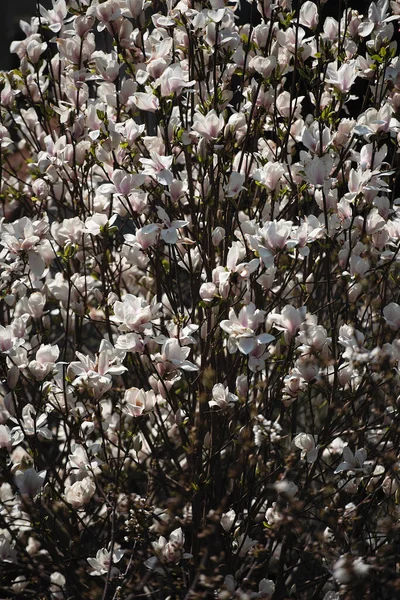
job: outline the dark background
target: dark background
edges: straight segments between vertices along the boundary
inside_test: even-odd
[[[0,25],[0,70],[5,70],[15,68],[19,62],[15,55],[10,54],[9,48],[12,41],[18,39],[24,39],[25,36],[20,29],[19,22],[21,19],[29,22],[31,17],[36,13],[36,8],[37,4],[36,0],[4,0],[1,2]],[[40,0],[39,3],[46,7],[51,7],[51,0]]]

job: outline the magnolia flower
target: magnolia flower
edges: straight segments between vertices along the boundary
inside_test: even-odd
[[[147,93],[141,92],[135,92],[133,96],[133,101],[136,106],[141,110],[151,112],[156,112],[159,108],[159,101],[157,97],[151,92]]]
[[[150,150],[150,158],[141,158],[139,159],[142,164],[145,167],[142,172],[143,175],[149,175],[155,178],[161,185],[170,185],[173,180],[173,175],[171,169],[173,159],[173,155],[165,156],[158,154],[155,150]]]
[[[325,80],[329,83],[332,83],[341,93],[345,94],[349,92],[357,76],[356,64],[357,64],[355,60],[351,60],[348,62],[342,64],[338,69],[337,63],[329,63],[326,72],[326,76]]]
[[[157,542],[151,542],[156,556],[149,559],[144,563],[147,568],[158,571],[162,573],[164,572],[161,566],[158,566],[159,562],[164,563],[178,564],[182,558],[190,558],[191,555],[183,552],[183,549],[185,541],[185,537],[181,528],[179,528],[171,532],[168,542],[164,536],[160,536]]]
[[[10,451],[13,444],[13,442],[11,432],[8,426],[1,424],[0,425],[0,449],[4,448],[8,451]]]
[[[238,401],[238,397],[234,394],[229,392],[229,388],[224,386],[220,383],[214,385],[212,391],[212,400],[209,401],[209,407],[216,407],[222,409],[226,408],[229,404]]]
[[[106,183],[101,185],[97,188],[97,192],[101,194],[110,194],[108,193],[117,194],[123,196],[127,196],[142,185],[145,182],[146,178],[145,174],[128,173],[120,169],[117,169],[113,171],[111,178],[113,184]]]
[[[162,207],[159,207],[157,211],[158,216],[163,222],[165,229],[161,229],[161,237],[166,243],[171,244],[175,244],[179,239],[178,234],[178,230],[183,227],[185,227],[190,223],[185,220],[175,220],[171,221],[166,212]]]
[[[122,558],[124,554],[124,551],[120,549],[115,549],[112,555],[106,548],[103,548],[98,550],[96,554],[96,558],[88,558],[87,561],[93,570],[89,574],[93,576],[98,576],[102,575],[107,574],[114,563],[118,563]],[[118,569],[111,569],[111,577],[118,573]]]
[[[229,319],[221,321],[220,326],[225,332],[229,334],[229,339],[228,348],[231,353],[235,353],[238,348],[241,353],[248,355],[255,349],[256,343],[267,344],[274,340],[274,336],[264,333],[257,335],[255,333],[259,326],[264,321],[265,315],[265,311],[256,309],[255,304],[251,303],[243,307],[237,317],[234,310],[230,308]]]
[[[266,245],[273,251],[280,250],[284,248],[291,233],[293,223],[290,221],[281,220],[277,221],[276,220],[265,223],[260,229],[257,236],[265,240]],[[261,248],[254,248],[260,252],[262,258],[264,259]],[[267,268],[273,265],[270,265],[267,257],[266,264]]]
[[[103,234],[106,230],[111,228],[117,218],[118,215],[115,214],[109,219],[106,214],[95,213],[93,216],[87,218],[85,222],[85,226],[84,231],[94,236],[98,236]]]
[[[360,115],[357,121],[357,124],[353,130],[355,134],[365,136],[367,140],[372,135],[376,134],[379,132],[386,132],[390,130],[398,130],[400,124],[398,120],[392,117],[393,109],[389,103],[385,103],[378,110],[374,108],[370,108]]]
[[[317,26],[319,21],[318,10],[317,6],[312,1],[307,0],[302,6],[300,10],[299,17],[299,24],[314,30]]]
[[[151,411],[154,407],[156,400],[155,394],[153,390],[147,391],[133,387],[125,390],[122,412],[134,417],[141,416],[145,412]]]
[[[0,562],[11,563],[16,562],[17,557],[16,552],[14,548],[14,544],[12,541],[11,534],[6,530],[2,529],[0,532]]]
[[[249,536],[244,533],[239,535],[235,541],[234,545],[235,545],[234,551],[235,555],[237,553],[240,558],[242,558],[257,544],[257,540],[252,540]]]
[[[224,228],[219,226],[213,230],[211,239],[214,246],[218,246],[225,237],[226,236],[226,232]]]
[[[294,438],[293,442],[297,448],[301,449],[301,456],[303,459],[306,458],[307,462],[312,463],[316,461],[318,456],[318,448],[315,444],[314,436],[304,433],[300,433]]]
[[[43,381],[46,377],[53,369],[55,362],[58,358],[59,354],[59,349],[57,345],[52,346],[51,344],[46,345],[42,344],[36,353],[36,360],[30,361],[28,367],[35,379],[39,381]]]
[[[181,369],[187,371],[196,371],[200,368],[186,359],[192,350],[187,346],[181,346],[178,339],[174,338],[170,338],[164,342],[161,352],[161,355],[156,365],[158,373],[162,376],[163,374],[172,372],[178,369]]]
[[[391,329],[396,330],[400,329],[400,305],[394,302],[392,302],[385,306],[383,310],[383,315],[387,323]]]
[[[276,328],[280,330],[285,332],[289,337],[294,337],[299,330],[301,325],[305,319],[306,313],[306,307],[302,307],[299,309],[294,308],[292,305],[286,305],[282,310],[280,315],[275,313],[269,315],[269,320],[275,323]]]
[[[35,496],[43,486],[47,471],[45,470],[38,472],[33,468],[29,468],[23,471],[18,469],[15,475],[15,483],[18,489],[21,494],[26,494],[30,496]]]
[[[64,20],[68,12],[65,0],[53,0],[53,8],[50,10],[45,9],[42,5],[39,5],[40,9],[41,16],[42,22],[48,26],[51,31],[55,33],[59,32],[63,28]]]
[[[227,256],[225,269],[221,266],[213,270],[213,278],[216,283],[218,283],[220,295],[224,298],[228,297],[230,291],[235,288],[232,282],[232,275],[235,273],[239,275],[242,279],[247,279],[259,268],[259,260],[255,258],[248,262],[238,262],[245,253],[245,249],[240,242],[233,242]]]
[[[221,525],[226,533],[228,533],[231,529],[236,519],[236,515],[235,511],[232,509],[225,513],[222,513],[221,518]]]
[[[89,475],[71,485],[65,487],[65,500],[74,508],[81,508],[90,501],[94,494],[96,490],[96,486],[93,480]]]
[[[275,591],[275,583],[270,579],[263,578],[260,582],[259,585],[259,590],[255,597],[256,598],[264,599],[264,600],[268,597],[273,595]]]
[[[343,446],[343,455],[344,461],[339,464],[335,471],[335,474],[348,470],[352,471],[356,473],[362,473],[369,469],[370,464],[366,465],[364,464],[366,460],[367,454],[366,450],[363,448],[358,449],[353,455],[353,453],[348,446]]]
[[[268,162],[260,169],[255,170],[252,176],[255,180],[264,186],[270,191],[275,191],[278,184],[281,180],[286,170],[282,164],[277,162]]]
[[[88,356],[76,351],[76,355],[80,361],[72,361],[68,367],[68,371],[78,376],[73,382],[74,387],[83,388],[90,391],[95,398],[101,398],[112,386],[112,375],[120,375],[128,369],[120,363],[117,356],[118,352],[124,351],[124,348],[116,348],[114,358],[110,354],[109,349],[100,347],[100,351],[96,361],[94,361]]]
[[[28,404],[23,407],[21,419],[19,421],[15,418],[11,416],[11,420],[19,424],[12,429],[11,433],[14,443],[19,443],[23,440],[25,436],[34,436],[38,435],[47,439],[52,439],[52,434],[46,425],[47,421],[47,415],[45,414],[37,415],[35,409],[32,404]]]
[[[88,453],[82,445],[76,445],[73,450],[73,454],[68,455],[69,463],[69,467],[74,473],[74,477],[77,479],[82,480],[91,473],[96,474],[100,473],[99,466],[102,461],[97,458],[93,459],[89,458]],[[94,445],[88,448],[91,454],[95,453],[98,449],[95,443]]]
[[[161,87],[161,93],[163,97],[175,94],[179,96],[184,88],[193,86],[196,82],[193,80],[188,82],[188,72],[183,70],[179,64],[175,63],[167,67],[163,72],[158,82]]]
[[[203,115],[200,113],[195,113],[193,122],[192,129],[198,133],[205,139],[208,141],[218,138],[225,124],[224,119],[222,115],[218,116],[215,110],[211,110],[207,115]]]
[[[142,333],[151,327],[151,321],[158,317],[161,303],[152,302],[150,305],[144,298],[140,298],[132,294],[127,294],[122,301],[116,301],[113,306],[114,314],[110,320],[120,324],[118,329],[123,332],[134,331],[138,333]]]
[[[332,571],[334,579],[340,584],[349,584],[353,582],[355,577],[362,577],[366,575],[370,569],[370,565],[364,563],[361,557],[356,558],[349,555],[342,555],[333,565]]]

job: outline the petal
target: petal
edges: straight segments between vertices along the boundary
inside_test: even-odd
[[[255,340],[253,336],[251,337],[242,337],[238,338],[238,342],[237,342],[239,350],[241,352],[246,355],[250,354],[253,350],[255,346]]]

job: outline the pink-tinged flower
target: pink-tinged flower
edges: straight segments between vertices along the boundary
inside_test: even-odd
[[[101,460],[92,456],[92,454],[90,459],[86,450],[83,446],[76,444],[73,450],[73,454],[68,455],[69,463],[69,467],[73,472],[76,479],[82,480],[84,477],[89,475],[90,473],[95,474],[99,474],[100,472],[99,465],[103,463]]]
[[[113,563],[118,563],[122,558],[124,554],[124,550],[118,549],[114,550],[113,554],[105,548],[99,549],[96,554],[96,558],[88,558],[87,561],[92,568],[89,574],[93,576],[98,576],[106,574],[111,570],[110,576],[112,577],[119,572],[118,569],[112,567]]]
[[[165,156],[158,154],[155,150],[150,150],[150,159],[144,158],[139,159],[142,164],[145,167],[142,172],[143,175],[149,175],[155,178],[160,183],[163,185],[170,185],[173,180],[173,175],[171,169],[173,159],[173,155]]]
[[[278,184],[281,180],[286,170],[282,164],[277,162],[267,162],[262,168],[258,169],[253,173],[252,177],[258,182],[264,186],[270,191],[275,191]]]
[[[37,381],[43,381],[48,374],[52,371],[55,363],[59,356],[59,349],[57,345],[44,345],[42,344],[38,350],[36,354],[36,359],[30,362],[28,366],[30,371]]]
[[[87,390],[94,398],[101,398],[112,386],[112,375],[119,375],[128,369],[119,363],[118,352],[122,352],[119,347],[115,353],[115,359],[111,358],[108,348],[104,349],[100,346],[100,351],[96,363],[89,357],[77,351],[76,354],[79,360],[70,363],[68,367],[69,372],[78,376],[73,382],[73,386]]]
[[[241,173],[232,172],[225,192],[227,198],[237,198],[240,192],[246,188],[243,185],[245,179],[245,175]]]
[[[111,193],[127,196],[142,185],[145,182],[146,178],[144,174],[131,174],[119,169],[113,171],[111,178],[113,183],[111,184],[103,184],[98,187],[96,192],[103,194]]]
[[[270,579],[263,578],[260,582],[259,584],[258,597],[262,598],[266,598],[270,597],[274,594],[275,590],[275,583]]]
[[[15,342],[17,342],[16,336],[15,336],[11,326],[5,326],[0,325],[0,353],[8,353],[13,350]]]
[[[211,302],[218,294],[217,286],[214,283],[210,282],[206,282],[201,285],[199,290],[199,294],[203,301],[207,302]]]
[[[325,328],[321,325],[317,325],[316,323],[306,321],[301,324],[298,340],[303,344],[298,348],[307,352],[308,348],[314,351],[318,352],[322,350],[327,343],[331,341],[331,339],[327,337],[327,332]]]
[[[52,439],[52,434],[46,425],[47,423],[47,415],[45,414],[37,415],[35,410],[32,404],[26,404],[22,410],[22,416],[19,421],[15,418],[11,416],[11,421],[18,423],[18,425],[12,429],[11,434],[13,439],[13,443],[21,443],[26,436],[34,436],[38,435],[47,439]]]
[[[312,463],[316,461],[318,456],[318,447],[316,446],[314,437],[312,435],[305,433],[299,433],[293,440],[294,445],[301,450],[301,456],[303,459],[306,458],[307,462]]]
[[[272,74],[275,69],[277,64],[276,56],[272,55],[268,57],[256,56],[251,59],[249,63],[249,68],[254,69],[258,73],[260,73],[263,77],[267,79]]]
[[[322,157],[314,156],[310,162],[306,165],[305,169],[306,179],[315,186],[322,186],[329,182],[329,175],[332,169],[333,164],[333,160],[331,156],[327,155]]]
[[[114,323],[119,323],[119,330],[122,332],[129,332],[134,331],[138,333],[142,333],[151,327],[151,321],[159,316],[159,312],[161,307],[161,303],[152,302],[150,305],[144,298],[140,298],[131,294],[127,294],[122,302],[120,301],[115,302],[113,307],[114,311],[114,316],[110,318]]]
[[[322,38],[331,42],[335,42],[337,40],[339,25],[337,21],[332,17],[327,17],[324,22],[323,28],[323,32],[321,35]]]
[[[21,494],[25,494],[31,496],[35,496],[43,486],[47,471],[45,470],[38,472],[33,468],[30,468],[23,471],[18,469],[15,475],[15,483],[18,489]]]
[[[191,128],[198,133],[202,137],[208,141],[218,138],[225,124],[224,119],[222,115],[218,116],[215,110],[211,110],[207,115],[203,115],[200,113],[195,113],[194,118],[194,122]]]
[[[147,391],[133,387],[125,391],[123,402],[123,412],[133,417],[141,416],[144,413],[153,410],[156,402],[156,397],[153,390]]]
[[[75,32],[79,37],[83,38],[90,30],[93,26],[96,18],[92,15],[82,14],[76,17],[73,24]]]
[[[345,94],[349,92],[358,74],[357,69],[357,64],[355,60],[351,60],[348,62],[343,64],[338,68],[337,63],[330,63],[327,68],[325,81],[335,86],[341,93]]]
[[[299,330],[301,325],[305,319],[306,315],[306,307],[302,307],[299,309],[294,308],[292,305],[287,305],[282,309],[281,314],[270,314],[269,317],[270,320],[275,323],[276,328],[287,333],[290,337],[294,337]]]
[[[310,47],[306,43],[302,43],[305,36],[305,30],[301,27],[289,27],[286,31],[278,30],[276,35],[279,45],[286,51],[293,54],[297,51],[298,53],[302,48],[302,59],[305,60],[310,55],[311,51]]]
[[[116,349],[122,350],[126,352],[136,352],[143,353],[146,343],[146,339],[143,339],[140,334],[134,333],[129,333],[125,335],[118,336],[115,346]]]
[[[97,51],[93,56],[95,60],[96,71],[102,79],[109,82],[113,82],[118,76],[121,65],[118,62],[117,57],[115,53],[107,54],[101,51]]]
[[[132,97],[135,105],[141,110],[151,112],[156,112],[159,108],[159,101],[157,97],[151,92],[147,93],[141,92],[135,92]]]
[[[371,1],[368,11],[368,19],[359,24],[358,30],[357,32],[360,37],[366,37],[377,27],[382,27],[391,21],[398,20],[400,15],[394,14],[387,17],[388,3],[386,0],[381,0],[376,3]],[[395,2],[391,2],[391,7],[395,8],[396,4]]]
[[[165,228],[161,230],[161,238],[168,244],[175,244],[179,241],[178,231],[180,228],[185,227],[190,223],[185,220],[175,220],[171,221],[166,212],[161,206],[157,210],[157,215],[163,222]]]
[[[161,351],[161,355],[158,359],[156,366],[158,373],[162,376],[165,374],[173,372],[179,369],[187,371],[196,371],[200,368],[193,363],[187,360],[187,358],[191,350],[188,346],[181,346],[178,339],[174,338],[171,338],[164,342]]]
[[[42,22],[47,25],[52,32],[56,33],[60,31],[64,23],[64,20],[67,15],[68,11],[65,0],[52,0],[53,8],[50,10],[45,9],[41,4],[40,6],[40,10]]]
[[[228,345],[228,349],[230,353],[234,353],[238,348],[241,353],[246,355],[250,354],[254,349],[257,343],[263,344],[267,344],[273,341],[274,336],[264,333],[256,335],[256,331],[265,318],[265,312],[256,308],[253,302],[241,308],[238,317],[231,307],[229,314],[229,319],[221,321],[220,326],[229,336]]]
[[[222,409],[227,408],[230,403],[234,403],[238,401],[238,397],[230,392],[228,387],[223,387],[225,386],[220,383],[214,385],[212,391],[212,399],[208,403],[210,407],[216,407]]]
[[[137,19],[143,12],[147,7],[151,5],[151,1],[141,0],[126,0],[127,10],[128,8],[129,13],[132,18]]]
[[[162,568],[162,563],[166,563],[175,564],[179,563],[181,559],[189,558],[193,555],[184,552],[185,537],[181,528],[179,528],[171,532],[168,543],[164,536],[160,536],[157,542],[152,542],[153,549],[155,553],[155,556],[150,558],[144,563],[147,568],[158,571],[162,574],[164,571]]]
[[[161,88],[161,93],[163,97],[175,94],[179,96],[184,88],[190,87],[194,85],[196,81],[188,81],[188,72],[183,70],[178,63],[174,63],[166,68],[159,79],[159,81]]]
[[[302,6],[300,10],[299,17],[299,24],[313,30],[317,27],[319,20],[318,9],[316,5],[312,1],[307,0]]]
[[[273,251],[280,250],[284,248],[291,233],[293,223],[291,221],[287,221],[283,220],[276,221],[276,220],[265,223],[258,233],[258,236],[265,240],[266,245]]]
[[[33,39],[26,44],[26,50],[27,56],[29,60],[32,64],[36,64],[39,60],[40,56],[46,51],[47,47],[47,43],[43,42],[43,43],[35,39]]]
[[[80,508],[89,502],[92,498],[95,493],[96,489],[95,483],[91,477],[87,476],[81,480],[76,482],[70,486],[66,486],[65,491],[65,500],[74,508]]]
[[[214,246],[218,246],[221,242],[226,236],[226,232],[224,228],[219,226],[213,230],[211,237],[212,242]]]
[[[367,109],[357,120],[357,123],[353,130],[355,134],[365,136],[367,140],[372,135],[376,134],[379,132],[386,132],[390,130],[399,131],[400,124],[398,120],[392,117],[393,109],[389,103],[385,103],[379,110],[372,108]]]
[[[383,315],[387,323],[391,329],[396,330],[400,329],[400,305],[393,302],[384,307],[383,311]]]
[[[232,246],[228,252],[225,269],[221,266],[214,269],[213,274],[214,283],[218,283],[220,293],[223,298],[227,298],[233,286],[232,281],[232,276],[235,272],[243,279],[247,279],[259,268],[259,259],[253,259],[248,262],[241,262],[237,264],[246,251],[240,242],[233,242]]]
[[[277,110],[282,117],[288,118],[291,114],[293,118],[299,118],[301,111],[301,104],[304,99],[304,96],[298,96],[293,99],[291,95],[288,91],[284,91],[279,94],[276,100],[276,106]]]
[[[343,455],[344,461],[340,463],[336,470],[335,469],[335,474],[348,470],[357,473],[364,473],[370,471],[371,463],[366,464],[367,451],[363,448],[358,449],[353,455],[353,453],[348,446],[344,446],[343,451]]]
[[[92,216],[87,218],[85,222],[85,227],[84,232],[91,234],[93,236],[98,236],[103,234],[107,229],[111,227],[117,218],[117,214],[114,214],[109,220],[107,215],[103,213],[96,213]]]
[[[307,384],[319,378],[319,368],[318,364],[316,360],[313,356],[305,355],[298,358],[295,363],[295,367],[293,370],[293,375],[299,375]]]
[[[160,225],[152,223],[141,228],[136,231],[136,239],[140,246],[144,251],[150,247],[155,245],[158,239],[160,232]]]
[[[13,444],[13,442],[11,432],[8,426],[1,424],[0,425],[0,449],[4,448],[8,451],[10,451]]]

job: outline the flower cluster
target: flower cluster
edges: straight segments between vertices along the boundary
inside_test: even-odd
[[[0,380],[0,589],[6,597],[87,598],[238,598],[394,598],[398,587],[400,348],[400,197],[398,185],[400,122],[399,0],[370,2],[362,14],[345,2],[268,0],[250,2],[251,22],[241,24],[238,1],[54,0],[21,26],[24,38],[11,44],[20,67],[0,74]]]

